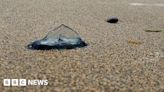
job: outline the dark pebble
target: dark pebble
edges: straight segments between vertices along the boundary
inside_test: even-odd
[[[107,22],[110,23],[117,23],[118,22],[118,18],[116,17],[109,17],[111,18],[107,19]]]

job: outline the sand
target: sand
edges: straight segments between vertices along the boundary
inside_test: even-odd
[[[0,84],[0,88],[1,92],[94,92],[127,91],[132,92],[136,91],[141,92],[164,92],[164,61],[162,54],[164,54],[164,32],[145,32],[146,29],[150,30],[151,29],[164,30],[164,7],[160,6],[132,6],[128,3],[147,3],[151,4],[156,3],[164,3],[164,0],[91,0],[0,0]],[[34,40],[42,38],[47,34],[49,30],[60,25],[61,24],[65,24],[78,32],[84,41],[89,44],[88,47],[71,50],[65,50],[35,51],[26,49],[25,46]],[[29,85],[25,87],[3,87],[3,80],[8,78],[13,79],[27,79],[31,80],[38,79],[47,79],[49,83],[47,86],[31,86]],[[119,20],[118,24],[110,24],[105,21],[109,16],[117,16]]]

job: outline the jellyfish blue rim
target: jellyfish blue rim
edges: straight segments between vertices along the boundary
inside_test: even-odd
[[[73,45],[64,43],[60,44],[56,44],[51,46],[49,45],[44,45],[40,44],[40,43],[41,42],[38,42],[42,40],[37,40],[37,41],[35,41],[27,45],[27,48],[33,50],[44,50],[57,49],[72,49],[86,47],[88,44],[81,40],[79,44],[75,44]],[[37,45],[35,45],[35,43],[39,43],[39,44]]]

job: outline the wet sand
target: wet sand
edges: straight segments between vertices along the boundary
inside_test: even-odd
[[[111,0],[38,0],[0,0],[0,84],[1,82],[0,88],[1,92],[63,92],[61,91],[70,92],[101,92],[120,91],[155,92],[160,92],[164,91],[164,65],[163,61],[164,47],[164,32],[145,32],[144,30],[156,29],[159,30],[164,29],[164,7],[152,6],[132,6],[128,3],[164,3],[163,0]],[[49,30],[60,25],[60,24],[64,24],[77,31],[82,38],[88,45],[88,47],[71,50],[61,50],[39,51],[26,49],[25,46],[34,40],[42,38],[47,34]],[[37,86],[15,87],[3,87],[3,80],[8,78],[15,79],[47,79],[49,82],[48,86]],[[109,16],[117,16],[119,20],[118,24],[110,24],[105,21]]]

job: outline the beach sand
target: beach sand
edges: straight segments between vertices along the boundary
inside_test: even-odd
[[[163,59],[164,49],[164,32],[145,32],[144,30],[156,29],[159,30],[164,29],[164,7],[160,6],[133,6],[128,3],[148,3],[152,4],[157,3],[164,3],[164,0],[91,0],[0,0],[0,84],[0,88],[1,92],[106,92],[127,91],[132,92],[136,91],[141,92],[164,92],[164,63]],[[88,45],[87,47],[70,50],[61,50],[39,51],[26,49],[25,46],[34,40],[43,38],[51,29],[60,25],[60,24],[64,24],[77,31],[82,38]],[[49,84],[46,86],[31,86],[29,85],[25,87],[3,87],[3,79],[9,79],[26,79],[31,80],[38,79],[40,80],[47,79]],[[115,16],[119,18],[119,22],[116,24],[110,24],[106,22],[106,19],[111,16]]]

